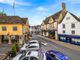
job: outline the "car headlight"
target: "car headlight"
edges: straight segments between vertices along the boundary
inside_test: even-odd
[[[66,59],[69,60],[70,60],[69,57],[65,56]]]

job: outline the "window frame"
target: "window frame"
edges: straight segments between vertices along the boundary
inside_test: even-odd
[[[70,20],[70,17],[66,17],[66,20]]]
[[[13,31],[17,31],[18,30],[17,26],[13,26]]]
[[[61,31],[64,33],[65,33],[65,30]]]
[[[65,27],[65,24],[62,24],[64,30]]]
[[[71,26],[71,28],[75,28],[75,23],[72,23]]]
[[[7,30],[6,26],[2,26],[2,31],[7,31]]]
[[[75,34],[75,30],[73,30],[72,29],[71,34]]]

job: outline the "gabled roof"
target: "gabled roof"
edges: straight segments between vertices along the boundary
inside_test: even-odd
[[[1,16],[0,19],[0,24],[7,24],[5,23],[10,24],[26,24],[27,18],[26,20],[23,18],[18,17],[20,16]]]
[[[50,16],[55,20],[58,19],[60,15],[62,12],[62,10]]]
[[[60,11],[46,18],[44,21],[45,24],[48,24],[49,22],[50,17],[55,21],[59,19],[59,17],[62,12],[62,10],[60,10]],[[64,16],[61,18],[65,18],[63,17],[67,14],[63,13],[62,15]]]
[[[69,12],[76,20],[80,22],[80,20],[77,16],[70,12]],[[58,21],[59,24],[62,22],[68,11],[63,15],[63,17],[61,21]]]
[[[27,24],[25,23],[29,24],[28,19],[29,18],[21,18],[22,21],[23,19],[23,23],[24,23]]]
[[[76,20],[80,22],[80,19],[76,16],[73,14],[69,12]]]
[[[50,17],[46,17],[45,21],[44,19],[44,24],[48,24],[49,20]]]

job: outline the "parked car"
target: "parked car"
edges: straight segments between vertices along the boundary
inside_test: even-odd
[[[46,56],[47,60],[70,60],[70,58],[66,55],[58,51],[52,50],[50,50],[46,52]]]
[[[20,53],[23,53],[27,51],[27,50],[36,49],[36,50],[39,49],[39,42],[36,40],[32,40],[28,42],[23,45],[20,50]]]
[[[25,43],[21,48],[20,51],[25,50],[26,50],[26,48],[30,45]]]
[[[39,48],[40,48],[38,43],[34,44],[30,44],[27,48],[27,51],[33,50],[37,50],[38,52]]]
[[[45,53],[42,53],[42,59],[39,54],[39,51],[28,51],[25,55],[21,54],[19,54],[11,60],[40,60],[40,57],[41,59],[42,60],[46,60],[46,58]]]
[[[40,43],[36,40],[33,40],[29,41],[29,45],[30,44]]]
[[[15,56],[12,60],[19,60],[22,55],[23,54],[19,54]]]

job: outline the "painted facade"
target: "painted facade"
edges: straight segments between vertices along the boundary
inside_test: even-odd
[[[29,27],[28,18],[21,18],[18,16],[8,16],[4,14],[0,14],[0,45],[2,43],[6,43],[11,44],[12,43],[19,42],[21,44],[25,41],[23,40],[27,40],[25,38],[27,34],[28,32],[29,34]]]
[[[80,45],[80,19],[71,13],[69,12],[68,11],[64,18],[60,24],[58,24],[58,29],[59,39],[63,41],[71,43]]]

